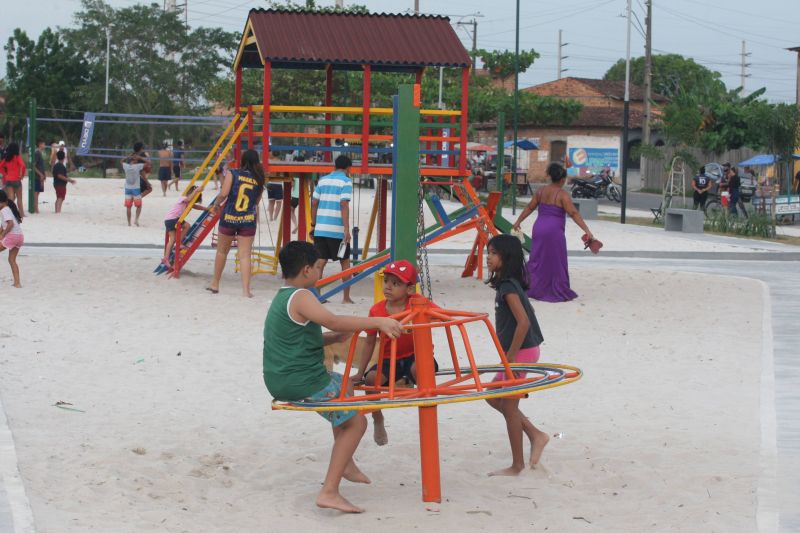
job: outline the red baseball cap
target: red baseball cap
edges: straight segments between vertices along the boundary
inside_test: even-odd
[[[405,283],[408,284],[416,284],[417,280],[416,268],[407,260],[398,260],[390,263],[384,270],[384,275],[391,274],[395,276]]]

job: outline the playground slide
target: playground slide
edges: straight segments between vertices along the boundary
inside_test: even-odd
[[[202,229],[208,225],[214,223],[214,218],[209,211],[202,211],[198,217],[190,227],[185,236],[183,236],[182,241],[181,251],[184,255],[190,248],[192,243],[200,234]],[[157,275],[163,274],[171,269],[161,262],[153,272]],[[169,257],[170,263],[174,263],[175,258],[174,255],[175,248],[174,247]]]

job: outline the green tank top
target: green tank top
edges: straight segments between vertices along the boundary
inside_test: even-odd
[[[287,401],[304,399],[321,390],[329,384],[331,379],[324,365],[323,339],[321,325],[309,321],[304,324],[297,323],[289,315],[288,308],[292,298],[300,289],[293,287],[282,287],[271,303],[264,325],[263,366],[263,376],[266,387],[275,399]]]

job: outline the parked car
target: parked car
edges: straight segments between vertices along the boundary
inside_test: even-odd
[[[737,172],[741,182],[740,189],[740,194],[743,201],[749,202],[754,195],[757,185],[756,181],[752,176],[744,174],[743,169],[737,167]],[[719,187],[721,181],[724,173],[723,165],[716,162],[705,163],[705,174],[713,180],[714,184],[711,190],[711,194],[718,197],[720,192]]]

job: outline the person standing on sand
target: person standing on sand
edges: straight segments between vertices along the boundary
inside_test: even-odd
[[[179,140],[175,143],[175,147],[172,153],[173,154],[172,165],[172,171],[173,177],[170,185],[174,184],[176,191],[179,191],[179,182],[184,165],[183,154],[184,156],[183,141]]]
[[[55,213],[61,213],[62,206],[67,192],[67,184],[72,183],[76,183],[74,179],[68,177],[67,173],[67,169],[64,162],[66,156],[64,152],[60,150],[56,152],[56,164],[52,167],[53,180],[53,184],[56,195],[55,209]]]
[[[318,262],[321,277],[328,260],[339,260],[343,272],[350,267],[350,261],[351,249],[350,245],[351,237],[349,226],[349,211],[352,194],[352,182],[348,175],[353,161],[347,156],[341,155],[336,158],[334,172],[320,178],[312,196],[311,210],[314,245],[319,252],[320,258]],[[348,285],[343,292],[343,303],[354,303],[350,296],[350,289]],[[342,282],[348,282],[351,276],[345,276]],[[339,253],[342,243],[346,247]]]
[[[509,363],[537,363],[540,356],[539,346],[544,340],[533,309],[525,293],[527,286],[527,275],[523,250],[519,239],[511,235],[502,234],[494,237],[487,244],[487,267],[490,273],[489,286],[495,290],[495,327],[498,339]],[[523,432],[528,438],[531,446],[530,467],[534,467],[538,464],[543,450],[549,441],[548,435],[535,427],[519,409],[519,397],[487,399],[489,405],[504,415],[512,453],[512,465],[508,468],[491,472],[489,476],[511,476],[519,474],[525,467],[523,443]],[[502,381],[510,379],[505,372],[498,372],[493,381]],[[525,376],[525,371],[514,375],[520,378]]]
[[[25,175],[27,171],[25,163],[20,154],[19,144],[11,142],[7,147],[3,156],[0,160],[0,173],[3,177],[3,190],[8,196],[11,202],[15,201],[21,218],[24,211],[24,201],[22,191],[22,179]]]
[[[24,242],[24,237],[20,225],[22,222],[22,218],[14,202],[9,199],[5,192],[0,191],[0,252],[7,249],[9,253],[8,261],[12,272],[13,280],[13,286],[16,288],[21,288],[19,269],[16,259],[21,248]]]
[[[338,397],[342,387],[342,375],[327,370],[324,364],[324,345],[343,341],[357,331],[368,329],[378,329],[389,338],[397,338],[401,332],[401,326],[396,320],[386,317],[363,318],[331,314],[318,300],[311,290],[320,278],[319,253],[312,244],[301,241],[291,241],[279,251],[279,261],[285,284],[274,296],[265,320],[263,331],[263,379],[269,393],[278,401],[297,401],[305,399],[323,401]],[[366,418],[351,410],[319,412],[332,426],[334,440],[327,472],[316,502],[317,507],[334,509],[346,513],[360,513],[364,511],[347,500],[338,490],[342,479],[358,483],[370,483],[370,479],[354,463],[353,456],[367,428]],[[332,331],[323,335],[321,325]],[[301,440],[295,440],[294,446],[301,446]]]
[[[161,185],[162,195],[166,196],[167,189],[172,175],[171,167],[173,154],[169,149],[168,143],[164,142],[158,152],[159,166],[158,175],[158,179]]]
[[[569,195],[563,188],[566,178],[566,170],[558,163],[553,162],[548,166],[547,171],[551,183],[537,190],[512,227],[513,231],[519,231],[520,225],[534,210],[539,209],[539,214],[534,224],[531,237],[531,249],[527,269],[530,286],[527,292],[528,296],[538,300],[552,302],[563,302],[571,300],[578,296],[570,287],[565,231],[565,223],[567,214],[585,233],[589,239],[593,239],[593,235],[580,214],[575,207]]]
[[[213,204],[213,209],[224,209],[219,219],[217,249],[215,257],[213,281],[206,289],[213,294],[218,294],[221,278],[233,240],[237,239],[237,246],[243,293],[243,297],[254,297],[250,290],[251,274],[251,250],[257,229],[258,217],[258,206],[261,200],[265,184],[265,177],[258,153],[254,150],[247,150],[242,153],[239,168],[228,169],[224,175],[222,187]]]
[[[34,154],[34,160],[35,180],[33,211],[35,214],[39,214],[39,196],[42,191],[43,193],[46,179],[46,172],[44,158],[45,142],[40,139],[37,142],[37,148]]]
[[[132,206],[136,206],[136,213],[134,223],[138,227],[142,208],[142,202],[141,179],[146,160],[142,154],[144,146],[143,142],[136,142],[133,147],[133,153],[121,163],[125,174],[124,197],[128,226],[131,226],[131,210]]]

